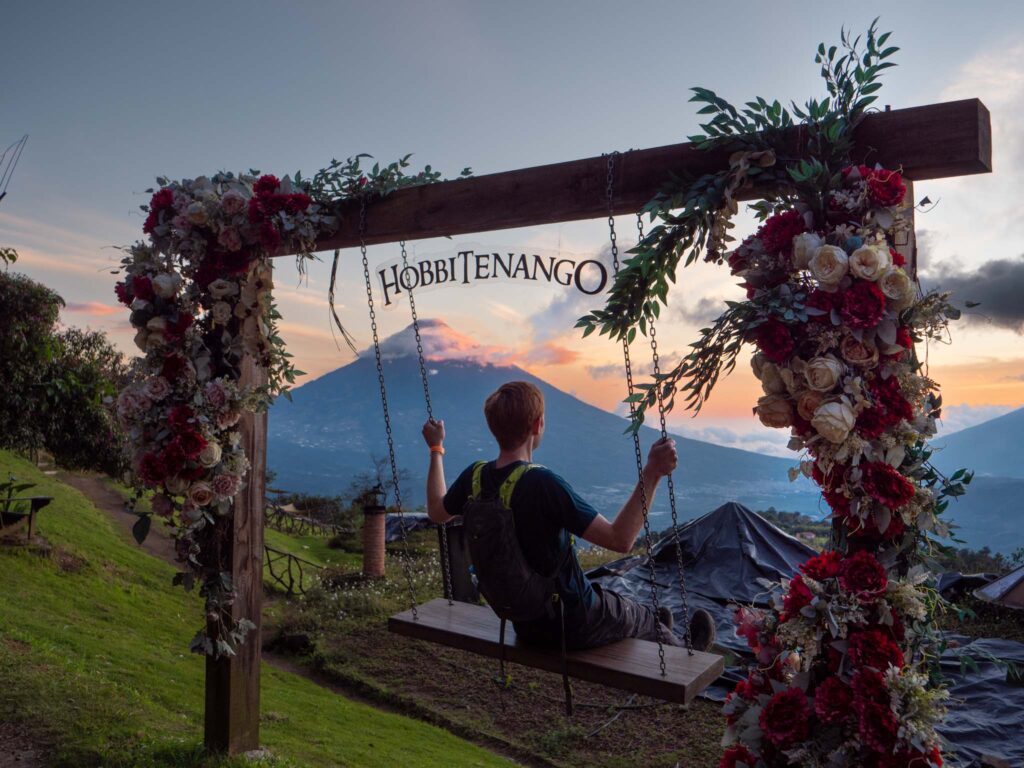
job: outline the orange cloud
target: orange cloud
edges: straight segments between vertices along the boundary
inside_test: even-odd
[[[66,311],[71,313],[91,316],[96,317],[105,317],[117,314],[121,314],[124,310],[119,307],[94,301],[87,302],[68,302],[65,306]]]

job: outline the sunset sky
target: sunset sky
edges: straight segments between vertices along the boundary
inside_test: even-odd
[[[909,2],[868,8],[804,2],[716,5],[704,3],[235,2],[21,4],[6,10],[0,107],[0,147],[28,132],[29,142],[0,209],[0,245],[19,249],[17,270],[51,286],[65,297],[64,323],[105,329],[125,351],[133,351],[127,313],[116,305],[112,289],[121,246],[141,236],[145,191],[159,174],[178,179],[224,170],[311,174],[331,160],[367,151],[385,163],[407,153],[453,177],[466,165],[478,174],[683,141],[699,123],[686,89],[703,85],[738,103],[754,96],[800,101],[823,92],[812,57],[818,41],[837,42],[841,25],[864,30],[876,14],[901,49],[879,101],[894,108],[979,96],[993,113],[995,173],[919,184],[915,192],[939,204],[917,219],[923,283],[960,289],[960,298],[983,303],[953,329],[952,342],[927,349],[931,375],[943,385],[948,432],[1024,404],[1024,215],[1017,209],[1024,196],[1024,55],[1024,5],[1014,2]],[[597,302],[561,288],[521,287],[508,284],[447,287],[420,294],[419,314],[446,321],[453,345],[482,360],[516,364],[599,407],[616,410],[623,396],[620,348],[603,338],[581,339],[571,325]],[[326,303],[330,253],[300,282],[291,259],[276,262],[282,331],[300,367],[314,377],[351,361],[351,353],[334,345]],[[607,224],[600,220],[410,243],[410,254],[454,253],[466,249],[563,252],[581,258],[606,258]],[[760,428],[749,412],[758,390],[743,365],[695,420],[677,412],[672,423],[684,433],[731,445],[784,453],[785,435]],[[701,265],[682,272],[658,331],[665,358],[677,358],[724,299],[739,296],[725,269]],[[357,252],[342,253],[340,296],[342,319],[364,348],[370,339]],[[379,313],[385,336],[409,324],[407,304]],[[397,245],[371,247],[371,260],[384,261],[399,255]],[[621,241],[635,240],[635,221],[619,219]]]

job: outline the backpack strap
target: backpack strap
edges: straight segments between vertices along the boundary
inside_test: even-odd
[[[507,509],[511,507],[511,498],[516,485],[520,478],[528,471],[541,465],[529,463],[520,465],[514,469],[502,484],[499,490],[499,497],[504,507]]]
[[[471,498],[478,499],[481,497],[482,489],[482,471],[487,462],[485,461],[478,461],[473,466]]]

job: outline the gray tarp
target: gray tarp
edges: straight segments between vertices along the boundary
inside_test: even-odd
[[[736,636],[729,602],[767,606],[769,594],[758,578],[774,582],[791,577],[815,551],[740,504],[730,503],[678,527],[689,606],[705,608],[715,617],[719,645],[740,655],[750,655],[746,642]],[[950,681],[952,698],[949,716],[940,730],[958,754],[954,765],[979,766],[980,755],[994,755],[1024,767],[1024,688],[1008,685],[1004,668],[988,660],[992,657],[1024,664],[1024,644],[993,639],[950,638],[961,642],[961,647],[946,651],[941,664]],[[649,603],[651,588],[649,561],[644,557],[631,557],[612,562],[590,571],[587,575],[604,586]],[[661,604],[671,607],[678,624],[682,619],[682,594],[678,583],[675,550],[671,536],[664,536],[654,548],[655,579]],[[742,668],[731,668],[705,694],[720,701],[743,674]],[[960,656],[969,655],[979,667],[961,672]]]
[[[401,540],[402,536],[401,531],[401,522],[399,514],[387,514],[385,521],[385,540],[389,543]],[[418,514],[404,513],[403,517],[405,522],[406,532],[409,533],[430,527],[434,525],[426,515]]]

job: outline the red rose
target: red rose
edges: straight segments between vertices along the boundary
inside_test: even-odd
[[[906,260],[904,256],[899,251],[895,249],[890,247],[889,250],[893,265],[897,267],[902,267],[906,265]]]
[[[896,718],[891,709],[891,698],[881,673],[866,668],[855,674],[852,681],[853,701],[853,708],[858,716],[858,731],[865,744],[874,751],[882,753],[891,753],[896,740],[898,725]]]
[[[260,243],[268,250],[274,250],[281,242],[282,238],[276,226],[271,221],[266,221],[261,224],[259,231]]]
[[[152,301],[155,297],[150,278],[146,276],[135,276],[131,278],[131,283],[130,287],[132,292],[135,297],[146,301]]]
[[[189,430],[179,433],[175,440],[179,445],[182,452],[187,459],[192,460],[196,459],[208,443],[205,438],[199,433],[193,430]]]
[[[805,307],[818,310],[824,314],[809,315],[810,321],[831,324],[831,312],[836,306],[837,295],[828,293],[819,289],[815,289],[808,296],[804,303]]]
[[[884,593],[888,584],[887,574],[884,568],[870,551],[862,550],[843,560],[840,566],[839,579],[840,585],[844,590],[863,596],[878,596]]]
[[[272,194],[276,192],[280,185],[279,181],[275,176],[267,174],[260,177],[254,184],[254,193],[258,196],[264,196]]]
[[[194,317],[187,313],[179,313],[177,319],[168,324],[165,333],[168,338],[172,340],[180,340],[184,335],[186,331],[190,328],[194,321]]]
[[[757,762],[757,758],[745,747],[741,745],[738,745],[727,748],[720,761],[718,768],[738,768],[741,764],[747,768],[754,768]]]
[[[809,577],[820,582],[832,578],[836,578],[839,574],[842,556],[838,551],[828,550],[810,559],[801,566],[801,571]]]
[[[809,731],[810,708],[805,693],[800,688],[789,688],[774,695],[765,705],[760,716],[760,727],[766,739],[779,748],[787,748],[806,739]]]
[[[940,751],[937,747],[933,747],[929,753],[925,753],[914,750],[901,750],[894,754],[879,755],[878,768],[930,768],[942,768],[943,763]]]
[[[822,722],[827,724],[841,722],[851,715],[852,691],[839,677],[828,677],[815,690],[814,701],[815,713]]]
[[[878,325],[884,315],[886,307],[886,298],[877,285],[873,282],[859,280],[842,295],[840,313],[844,321],[853,328],[872,328]]]
[[[153,487],[158,485],[163,482],[167,475],[167,471],[160,456],[152,452],[143,455],[138,467],[138,473],[140,478],[146,486]]]
[[[876,629],[853,633],[849,638],[848,657],[854,669],[869,667],[884,673],[890,665],[899,668],[903,667],[904,659],[902,651],[889,635]]]
[[[861,465],[862,473],[862,484],[866,492],[876,501],[891,510],[896,510],[902,508],[912,500],[915,494],[915,486],[895,469],[886,463],[880,462],[868,462]]]
[[[168,188],[160,188],[152,197],[150,203],[150,210],[158,212],[171,207],[173,204],[173,191]]]
[[[793,238],[806,230],[803,215],[797,211],[790,210],[767,219],[757,232],[756,237],[760,238],[765,252],[769,254],[781,254],[790,255],[792,248]]]
[[[166,470],[167,475],[174,475],[181,471],[185,464],[186,458],[179,441],[175,437],[165,448],[161,455],[161,459]]]
[[[790,582],[788,589],[784,598],[784,621],[796,616],[800,613],[801,609],[810,604],[813,599],[813,594],[800,576],[795,576]]]
[[[754,340],[758,347],[768,360],[777,364],[788,360],[794,348],[794,342],[788,326],[774,318],[770,318],[755,329]]]
[[[179,379],[186,369],[187,361],[182,356],[175,354],[165,356],[161,371],[161,375],[169,381],[173,383]]]
[[[899,204],[905,196],[906,187],[899,172],[881,169],[871,172],[867,179],[867,188],[869,200],[879,206],[887,207]]]

